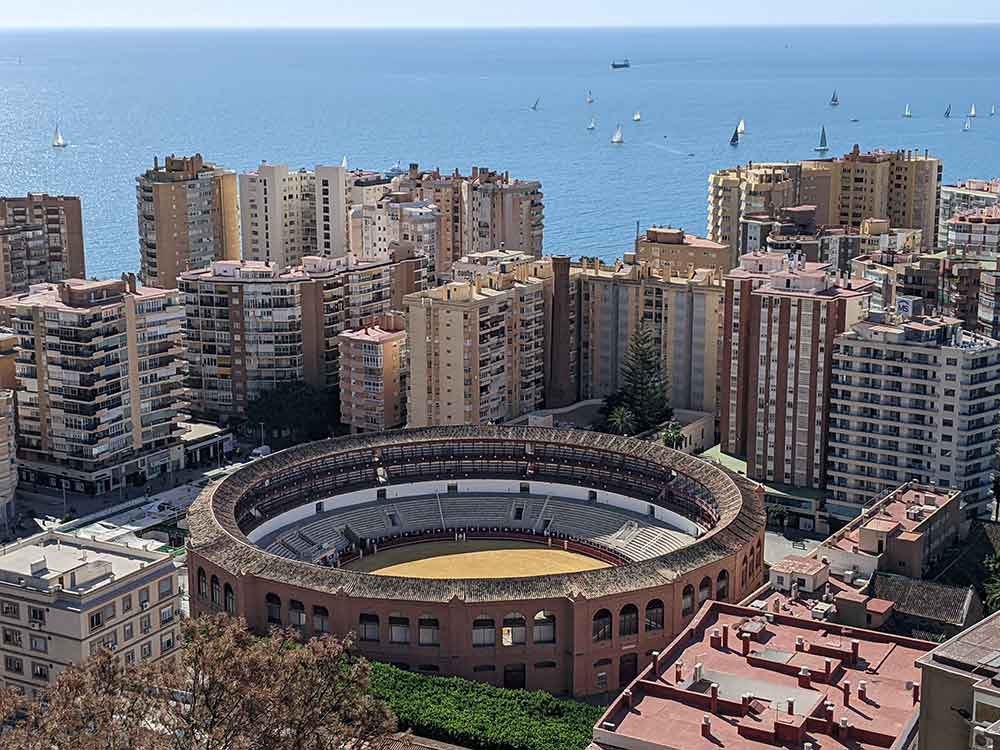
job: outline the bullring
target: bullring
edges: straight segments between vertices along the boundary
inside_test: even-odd
[[[272,625],[297,626],[304,634],[356,632],[356,648],[366,656],[430,674],[457,675],[503,685],[581,696],[612,691],[625,684],[680,632],[708,598],[736,602],[763,582],[763,499],[756,485],[715,465],[653,443],[598,433],[540,428],[490,426],[425,428],[339,438],[299,446],[262,458],[205,489],[190,510],[189,566],[192,612],[229,611],[262,632]],[[488,564],[502,569],[479,578],[451,576],[443,551],[454,555],[460,572],[465,551],[488,554]],[[444,560],[435,577],[379,574],[380,560],[405,568],[425,558]],[[543,573],[520,577],[508,548],[526,552]],[[547,551],[555,551],[572,572],[546,573]]]

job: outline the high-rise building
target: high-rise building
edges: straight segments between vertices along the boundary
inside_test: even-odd
[[[239,192],[242,238],[242,256],[244,260],[269,262],[281,270],[301,264],[303,257],[317,255],[317,218],[316,173],[305,170],[290,171],[287,166],[262,162],[256,171],[239,174]],[[333,224],[331,220],[331,252],[333,248]],[[336,192],[336,188],[325,188],[331,191],[331,201]]]
[[[1000,408],[996,383],[1000,376],[1000,342],[963,330],[956,318],[927,318],[919,314],[919,300],[898,299],[897,308],[914,312],[905,316],[890,312],[873,312],[836,338],[833,346],[827,474],[832,497],[826,504],[831,515],[842,520],[853,517],[872,498],[909,480],[960,490],[969,515],[991,514],[990,478],[995,466],[996,437],[994,432]]]
[[[65,279],[85,277],[85,266],[80,198],[65,196],[52,196],[42,193],[31,193],[23,197],[0,197],[0,251],[2,258],[0,265],[0,295],[5,296],[26,291],[32,283],[55,282]]]
[[[828,399],[834,338],[866,313],[873,283],[828,273],[830,264],[816,264],[777,253],[753,253],[741,257],[741,265],[726,277],[720,400],[722,450],[747,459],[747,476],[753,479],[809,488],[823,488],[825,479]]]
[[[939,159],[914,151],[889,151],[879,150],[863,153],[856,144],[854,149],[843,157],[802,162],[800,202],[817,206],[816,221],[818,225],[860,228],[864,220],[872,218],[889,220],[890,226],[921,229],[924,249],[933,249],[938,232],[938,213],[940,193],[941,163]]]
[[[738,242],[741,217],[751,214],[766,214],[773,215],[780,209],[799,204],[801,168],[799,164],[787,163],[751,163],[721,170],[710,174],[708,192],[708,212],[707,239],[728,246],[730,251],[728,270],[737,266],[739,262],[739,249]]]
[[[346,331],[338,336],[339,345],[341,422],[350,427],[351,433],[380,431],[406,426],[406,394],[409,356],[407,351],[405,322],[399,313],[380,316],[373,325],[352,331]]]
[[[580,276],[580,367],[583,398],[603,398],[623,388],[623,368],[630,341],[641,325],[647,327],[660,354],[662,370],[669,385],[670,405],[675,409],[718,414],[718,387],[723,301],[722,274],[718,270],[680,268],[653,260],[643,261],[627,253],[624,262],[608,268],[595,261],[592,266],[585,262]]]
[[[577,378],[573,331],[575,327],[569,258],[559,256],[517,265],[512,271],[479,275],[472,281],[452,283],[407,296],[404,300],[410,361],[408,420],[410,427],[504,422],[548,405],[564,405],[575,401]]]
[[[68,665],[81,664],[104,648],[115,651],[126,668],[145,662],[153,662],[173,656],[181,646],[178,625],[181,615],[181,590],[172,554],[156,550],[160,543],[127,544],[89,539],[72,534],[47,531],[4,546],[0,551],[0,614],[3,636],[0,646],[4,664],[0,685],[34,697],[46,692]]]
[[[236,173],[205,162],[200,153],[190,157],[167,156],[162,166],[155,157],[153,167],[137,178],[137,205],[140,259],[140,279],[145,285],[163,288],[176,288],[177,278],[182,271],[203,268],[215,260],[237,260],[240,254],[239,213]]]
[[[941,249],[949,246],[948,230],[947,221],[957,214],[972,212],[1000,204],[1000,179],[986,180],[971,179],[954,184],[942,185],[940,201],[937,244]]]
[[[75,279],[33,287],[29,293],[0,300],[0,309],[18,337],[16,367],[19,386],[17,393],[17,428],[19,473],[22,481],[96,495],[119,491],[128,482],[138,483],[180,468],[183,459],[178,412],[182,386],[181,365],[183,310],[177,291],[137,286],[134,274],[120,280],[88,281]]]

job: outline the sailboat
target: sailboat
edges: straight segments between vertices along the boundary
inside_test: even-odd
[[[832,97],[830,101],[830,106],[834,107],[839,106],[839,102],[838,93],[836,88],[833,93]]]
[[[971,117],[967,117],[963,127],[963,132],[971,131],[972,123]]]
[[[595,129],[596,125],[595,118],[592,117],[587,127],[587,129],[591,131]]]
[[[975,104],[972,104],[970,110],[967,117],[974,118],[977,116],[976,112],[976,108]]]
[[[641,114],[639,110],[636,110],[634,113],[632,118],[634,122],[640,122],[641,120]]]
[[[624,142],[622,127],[619,123],[611,140],[611,143],[616,145],[625,143]]]
[[[57,148],[63,148],[68,145],[63,137],[57,123],[54,133],[52,141],[52,147]]]
[[[991,105],[990,117],[992,117],[996,116],[996,110],[997,112],[996,104]]]
[[[594,98],[591,91],[589,89],[588,92],[586,99],[586,104],[591,104],[594,102]]]
[[[739,145],[740,137],[739,128],[737,127],[734,131],[732,136],[730,140],[730,145],[735,147]]]
[[[904,111],[903,116],[905,118],[911,118],[912,116],[911,110],[909,104],[907,104]]]
[[[540,98],[536,98],[535,102],[529,107],[533,111],[537,111],[539,106],[540,100]]]
[[[737,131],[741,136],[745,134],[746,129],[745,120],[741,118],[739,122],[737,127]]]
[[[944,116],[946,118],[950,118],[952,109],[951,105],[949,104],[945,111]]]
[[[823,153],[829,150],[827,139],[827,135],[825,129],[825,125],[821,129],[821,133],[819,143],[814,150],[817,152]]]

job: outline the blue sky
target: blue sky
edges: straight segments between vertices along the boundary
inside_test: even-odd
[[[291,3],[272,0],[82,0],[47,0],[41,13],[37,4],[11,2],[0,20],[0,29],[22,27],[286,27],[424,27],[762,25],[960,23],[1000,22],[1000,2],[959,4],[951,0],[839,0],[825,3],[796,0],[767,0],[757,3],[740,0],[715,0],[701,3],[690,0],[451,0],[424,2],[417,0],[297,0]]]

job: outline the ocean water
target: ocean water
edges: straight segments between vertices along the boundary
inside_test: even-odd
[[[860,146],[929,149],[944,159],[946,180],[1000,175],[1000,117],[988,118],[991,103],[1000,102],[1000,69],[996,64],[1000,27],[802,28],[493,31],[182,31],[0,32],[0,195],[39,191],[82,196],[88,273],[106,277],[138,268],[133,179],[158,155],[202,152],[209,160],[242,171],[264,159],[297,167],[348,160],[353,167],[387,168],[398,160],[449,169],[480,164],[541,180],[546,200],[545,251],[611,258],[629,249],[636,224],[666,223],[704,234],[707,177],[711,170],[740,161],[809,158],[825,124],[833,155]],[[728,144],[738,119],[747,121],[747,136],[737,149]],[[53,150],[49,143],[57,120],[71,147]],[[980,114],[969,133],[962,133],[964,114],[974,101]],[[632,69],[612,72],[609,61],[628,55]],[[618,122],[623,124],[625,145],[609,144]],[[838,110],[827,106],[834,87],[841,96]],[[598,121],[595,132],[585,130],[591,115]],[[915,115],[908,121],[901,116],[907,103]],[[949,103],[955,115],[948,121],[941,116]],[[637,108],[643,115],[638,125],[630,117]],[[584,103],[589,88],[597,101]]]

